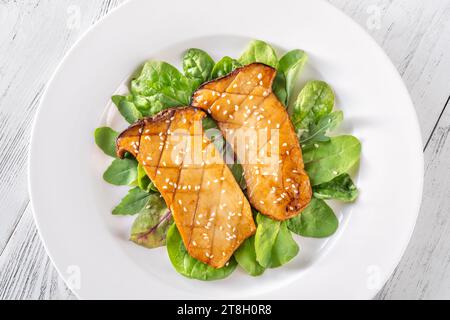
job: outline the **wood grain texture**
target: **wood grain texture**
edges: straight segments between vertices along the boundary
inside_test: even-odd
[[[35,226],[30,207],[27,207],[9,242],[9,243],[2,256],[9,258],[7,259],[0,259],[0,299],[74,299],[75,297],[71,291],[66,286],[49,259],[41,242]]]
[[[27,180],[26,167],[31,125],[41,95],[46,83],[65,53],[82,33],[97,20],[123,1],[75,1],[65,0],[51,1],[28,0],[24,1],[0,1],[0,10],[0,147],[2,151],[0,158],[0,265],[14,258],[13,253],[17,251],[22,244],[12,239],[12,235],[23,219],[29,200],[27,189]],[[53,267],[49,265],[51,271],[47,276],[34,274],[33,272],[42,273],[44,269],[33,268],[13,271],[6,273],[12,277],[10,282],[1,282],[0,298],[13,298],[17,297],[32,298],[66,298],[66,295],[57,296],[61,290],[55,290],[45,282],[51,273],[53,280],[56,274]],[[39,237],[21,238],[22,241],[32,241],[28,245],[31,249],[40,246]],[[30,290],[28,279],[34,279],[33,288],[41,288],[33,294]],[[26,262],[21,261],[15,265],[9,265],[9,268],[17,268]],[[28,263],[38,263],[37,259]],[[24,283],[23,288],[17,286]],[[3,270],[0,275],[4,277]]]
[[[424,192],[421,211],[412,238],[401,262],[388,282],[377,297],[381,299],[450,299],[450,195],[450,105],[449,101],[425,151],[425,179]]]
[[[59,277],[44,251],[32,219],[27,188],[26,165],[31,123],[45,84],[65,53],[80,35],[91,25],[124,0],[64,0],[52,1],[28,0],[18,1],[6,0],[0,2],[0,146],[2,152],[0,156],[0,299],[74,299],[73,295]],[[416,298],[450,298],[450,231],[450,178],[450,106],[444,107],[450,95],[450,0],[368,0],[364,1],[342,0],[329,0],[332,4],[342,10],[368,31],[387,53],[402,76],[411,94],[420,121],[425,148],[426,171],[424,197],[418,222],[411,242],[398,268],[377,297],[381,299]]]

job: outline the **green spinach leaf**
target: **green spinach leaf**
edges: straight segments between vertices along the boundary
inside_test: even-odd
[[[150,179],[147,175],[144,168],[141,164],[138,163],[137,170],[137,184],[141,190],[149,191],[149,185],[151,184],[151,180]]]
[[[215,64],[213,59],[204,51],[200,49],[192,48],[187,50],[183,57],[183,69],[186,76],[187,77],[194,80],[198,85],[210,79],[213,68]]]
[[[239,163],[235,163],[230,166],[230,169],[236,181],[239,185],[242,190],[245,190],[247,186],[246,183],[244,175],[244,173],[242,165]]]
[[[285,222],[276,221],[269,218],[258,213],[256,217],[257,225],[257,230],[255,236],[255,244],[256,260],[261,266],[266,268],[271,267],[278,267],[290,261],[294,257],[296,256],[299,250],[297,243],[293,239],[287,227]]]
[[[317,142],[312,147],[303,149],[303,158],[306,170],[313,186],[327,182],[342,174],[347,172],[360,161],[361,145],[359,141],[356,137],[348,135],[341,135],[343,136],[332,137],[326,142]]]
[[[331,140],[326,134],[331,131],[335,129],[340,125],[343,120],[343,111],[336,111],[324,116],[319,120],[317,124],[313,123],[309,124],[309,130],[305,130],[301,136],[300,141],[303,147],[310,145],[317,142],[323,142]]]
[[[121,200],[120,204],[115,207],[112,212],[115,215],[133,215],[139,213],[143,209],[144,209],[146,205],[149,200],[150,194],[147,192],[142,190],[138,187],[129,190],[128,194]]]
[[[133,96],[132,95],[126,96],[116,95],[111,98],[114,103],[117,107],[120,114],[124,117],[127,122],[132,123],[136,122],[138,120],[143,117],[142,113],[140,112],[132,100],[133,100]]]
[[[246,49],[238,60],[240,64],[245,65],[255,62],[259,62],[277,68],[278,62],[277,56],[275,51],[270,45],[263,41],[259,40],[254,40],[249,43]]]
[[[259,213],[256,215],[257,229],[255,236],[255,246],[256,258],[259,264],[265,268],[270,267],[271,263],[272,253],[272,249],[276,241],[280,228],[280,221],[276,221],[269,218]]]
[[[140,104],[148,110],[140,110],[145,116],[154,114],[166,108],[177,106],[189,105],[191,95],[197,86],[196,82],[188,78],[181,73],[174,67],[166,62],[156,61],[148,61],[144,66],[140,75],[137,79],[133,80],[131,84],[131,91],[134,96],[138,96],[147,101]]]
[[[109,183],[115,185],[129,185],[137,179],[137,161],[133,159],[115,159],[112,163],[107,169],[103,175],[104,180]]]
[[[292,235],[287,226],[287,222],[283,221],[280,225],[280,229],[272,250],[271,257],[271,262],[270,267],[273,268],[279,267],[285,264],[291,260],[297,255],[299,251],[299,247],[295,241],[292,237]]]
[[[292,94],[294,87],[295,82],[297,79],[300,72],[303,68],[307,61],[308,57],[306,53],[301,50],[296,49],[288,52],[281,58],[278,64],[278,72],[285,74],[286,83],[285,88],[286,86],[286,95],[285,104],[287,104]]]
[[[304,237],[323,238],[331,236],[338,229],[339,222],[331,208],[321,199],[312,198],[310,204],[297,216],[288,220],[287,221],[288,228],[293,232]]]
[[[117,132],[112,129],[108,127],[101,127],[96,129],[94,133],[95,141],[95,142],[100,149],[106,154],[112,157],[117,157],[116,154],[116,141],[118,134]]]
[[[256,259],[255,244],[255,236],[252,236],[244,241],[239,248],[235,251],[234,256],[239,266],[240,266],[249,274],[253,276],[257,276],[262,274],[266,269],[260,265]]]
[[[206,131],[210,129],[218,129],[217,123],[209,116],[208,116],[202,119],[202,127],[204,131]]]
[[[334,101],[335,99],[333,91],[329,85],[322,81],[313,80],[315,81],[309,81],[301,91],[294,104],[293,111],[291,118],[296,129],[307,129],[311,123],[316,123],[324,116],[330,113],[334,106]]]
[[[215,79],[227,75],[237,68],[241,66],[241,64],[236,60],[230,57],[226,56],[220,60],[216,63],[212,71],[211,78],[211,79]]]
[[[149,248],[154,248],[166,245],[166,238],[169,227],[173,224],[173,218],[171,213],[167,208],[165,201],[159,194],[150,194],[144,207],[140,211],[132,226],[130,240],[139,245]]]
[[[283,103],[283,105],[287,106],[287,95],[288,97],[286,86],[286,78],[284,74],[285,73],[278,72],[277,73],[272,86],[272,90],[279,100],[279,101]]]
[[[358,195],[358,191],[350,176],[346,173],[344,173],[335,178],[328,182],[314,186],[313,190],[314,196],[319,199],[333,199],[340,200],[346,202],[352,202],[356,199]]]
[[[167,236],[167,249],[170,260],[176,271],[186,277],[206,281],[222,279],[228,277],[236,268],[237,264],[234,258],[229,261],[227,266],[217,269],[191,257],[184,246],[181,236],[175,224],[173,224],[169,229]]]

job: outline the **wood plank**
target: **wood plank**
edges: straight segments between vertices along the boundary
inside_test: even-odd
[[[11,238],[9,244],[0,258],[0,299],[74,299],[75,297],[67,287],[56,271],[46,253],[44,248],[41,243],[32,215],[31,208],[27,207],[24,214]]]
[[[0,297],[51,298],[58,296],[52,290],[58,287],[56,273],[40,247],[40,240],[30,229],[33,221],[19,222],[27,207],[29,200],[27,186],[26,165],[31,125],[43,88],[65,53],[81,34],[92,24],[124,0],[84,1],[60,0],[55,2],[30,1],[10,1],[1,3],[2,25],[0,29],[0,146],[2,152],[0,156],[0,220],[0,254],[3,264],[14,270],[24,265],[21,272],[6,273],[0,272],[2,279],[8,274],[11,278],[9,282],[3,281],[0,288],[8,293],[0,293]],[[32,251],[34,260],[28,260],[26,256],[19,256],[22,260],[12,266],[4,261],[17,259],[13,254],[23,246],[24,251]],[[28,226],[23,228],[31,232],[30,237],[13,239],[13,231],[24,222]],[[40,269],[35,266],[42,263],[48,266]],[[30,288],[41,288],[42,292],[38,290],[29,293]],[[40,276],[30,274],[26,272],[42,272]],[[19,284],[24,287],[19,289]]]
[[[401,262],[388,282],[377,297],[381,299],[450,299],[450,214],[450,203],[449,199],[450,189],[450,103],[448,103],[425,152],[425,159],[426,163],[424,192],[421,210],[412,239]]]

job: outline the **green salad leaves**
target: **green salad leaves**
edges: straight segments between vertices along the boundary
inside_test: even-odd
[[[307,129],[310,125],[318,122],[323,117],[329,114],[333,110],[335,100],[334,93],[330,86],[326,83],[322,81],[309,81],[301,91],[296,100],[293,106],[293,113],[291,117],[293,124],[298,129]]]
[[[210,80],[211,73],[215,65],[214,60],[204,51],[199,49],[191,48],[185,54],[183,58],[183,69],[186,76],[187,77],[195,81],[199,85],[206,81]]]
[[[305,168],[309,176],[313,186],[329,181],[344,173],[349,172],[359,161],[361,150],[361,145],[358,139],[353,136],[347,135],[341,135],[343,136],[331,137],[329,141],[322,142],[318,142],[312,147],[304,151],[303,158],[305,164]]]
[[[212,70],[211,78],[214,79],[225,76],[226,75],[230,73],[237,68],[241,66],[241,64],[236,60],[230,57],[226,56],[225,56],[215,64]]]
[[[349,135],[336,135],[332,132],[338,129],[344,118],[343,112],[335,109],[335,93],[329,84],[320,80],[310,80],[295,97],[297,80],[309,57],[303,50],[295,49],[287,52],[279,58],[275,49],[263,40],[252,40],[239,58],[223,57],[216,62],[206,51],[196,48],[191,48],[185,51],[181,58],[183,72],[166,62],[151,60],[145,63],[136,73],[130,83],[130,89],[128,95],[114,95],[112,100],[126,121],[132,123],[144,117],[153,115],[167,108],[189,105],[192,94],[202,83],[225,76],[237,68],[255,62],[263,63],[278,69],[273,84],[273,92],[288,109],[303,151],[303,160],[313,188],[313,198],[307,207],[298,215],[286,221],[276,221],[255,211],[256,234],[245,240],[225,267],[216,269],[193,258],[188,253],[164,200],[147,175],[143,167],[128,153],[123,160],[116,157],[116,141],[118,133],[109,127],[99,127],[94,131],[95,144],[113,160],[103,175],[104,180],[112,185],[129,186],[130,190],[112,211],[113,215],[136,216],[130,232],[130,240],[147,248],[166,246],[169,258],[176,271],[188,278],[206,281],[226,278],[239,266],[251,276],[259,276],[269,268],[276,268],[288,263],[299,254],[300,248],[294,238],[297,234],[302,237],[323,238],[333,235],[338,228],[339,220],[326,200],[354,202],[359,194],[350,174],[359,163],[362,145],[356,137]],[[221,135],[214,120],[207,116],[203,121],[203,129],[215,132],[211,138],[220,150],[225,150],[228,144]],[[242,189],[246,190],[243,168],[239,163],[230,165],[230,169]]]
[[[94,133],[95,141],[95,142],[100,149],[107,155],[111,157],[116,157],[116,141],[118,134],[117,132],[112,129],[108,127],[101,127],[96,129]]]
[[[155,193],[148,196],[146,203],[138,213],[138,215],[132,226],[130,240],[139,245],[149,248],[154,248],[166,245],[166,238],[168,230],[173,224],[173,219],[171,214],[167,207],[165,202],[160,195]]]
[[[202,262],[191,257],[187,251],[184,245],[178,230],[175,224],[173,224],[169,229],[167,236],[167,249],[170,260],[175,269],[181,274],[189,278],[206,281],[209,280],[219,280],[228,277],[236,268],[237,264],[233,257],[226,266],[218,269],[212,267]]]
[[[119,186],[124,185],[129,185],[136,180],[137,176],[137,161],[133,159],[115,159],[107,169],[104,174],[103,177],[105,181],[111,184]]]
[[[331,236],[338,228],[338,220],[330,207],[322,199],[312,198],[310,204],[303,210],[301,214],[288,220],[287,223],[289,230],[297,234],[305,237],[322,238]]]
[[[263,63],[272,67],[277,68],[278,64],[278,59],[275,50],[268,44],[263,41],[259,40],[252,40],[249,44],[238,60],[241,65],[246,65],[254,62],[258,62]]]

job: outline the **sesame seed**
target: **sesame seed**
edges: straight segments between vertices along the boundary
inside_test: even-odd
[[[249,98],[251,100],[253,100],[254,96],[253,98],[253,95],[250,95]]]
[[[262,78],[262,74],[260,73],[258,73],[257,77],[260,81]]]
[[[195,240],[191,242],[193,243],[192,244],[195,246],[197,246],[197,244]]]

